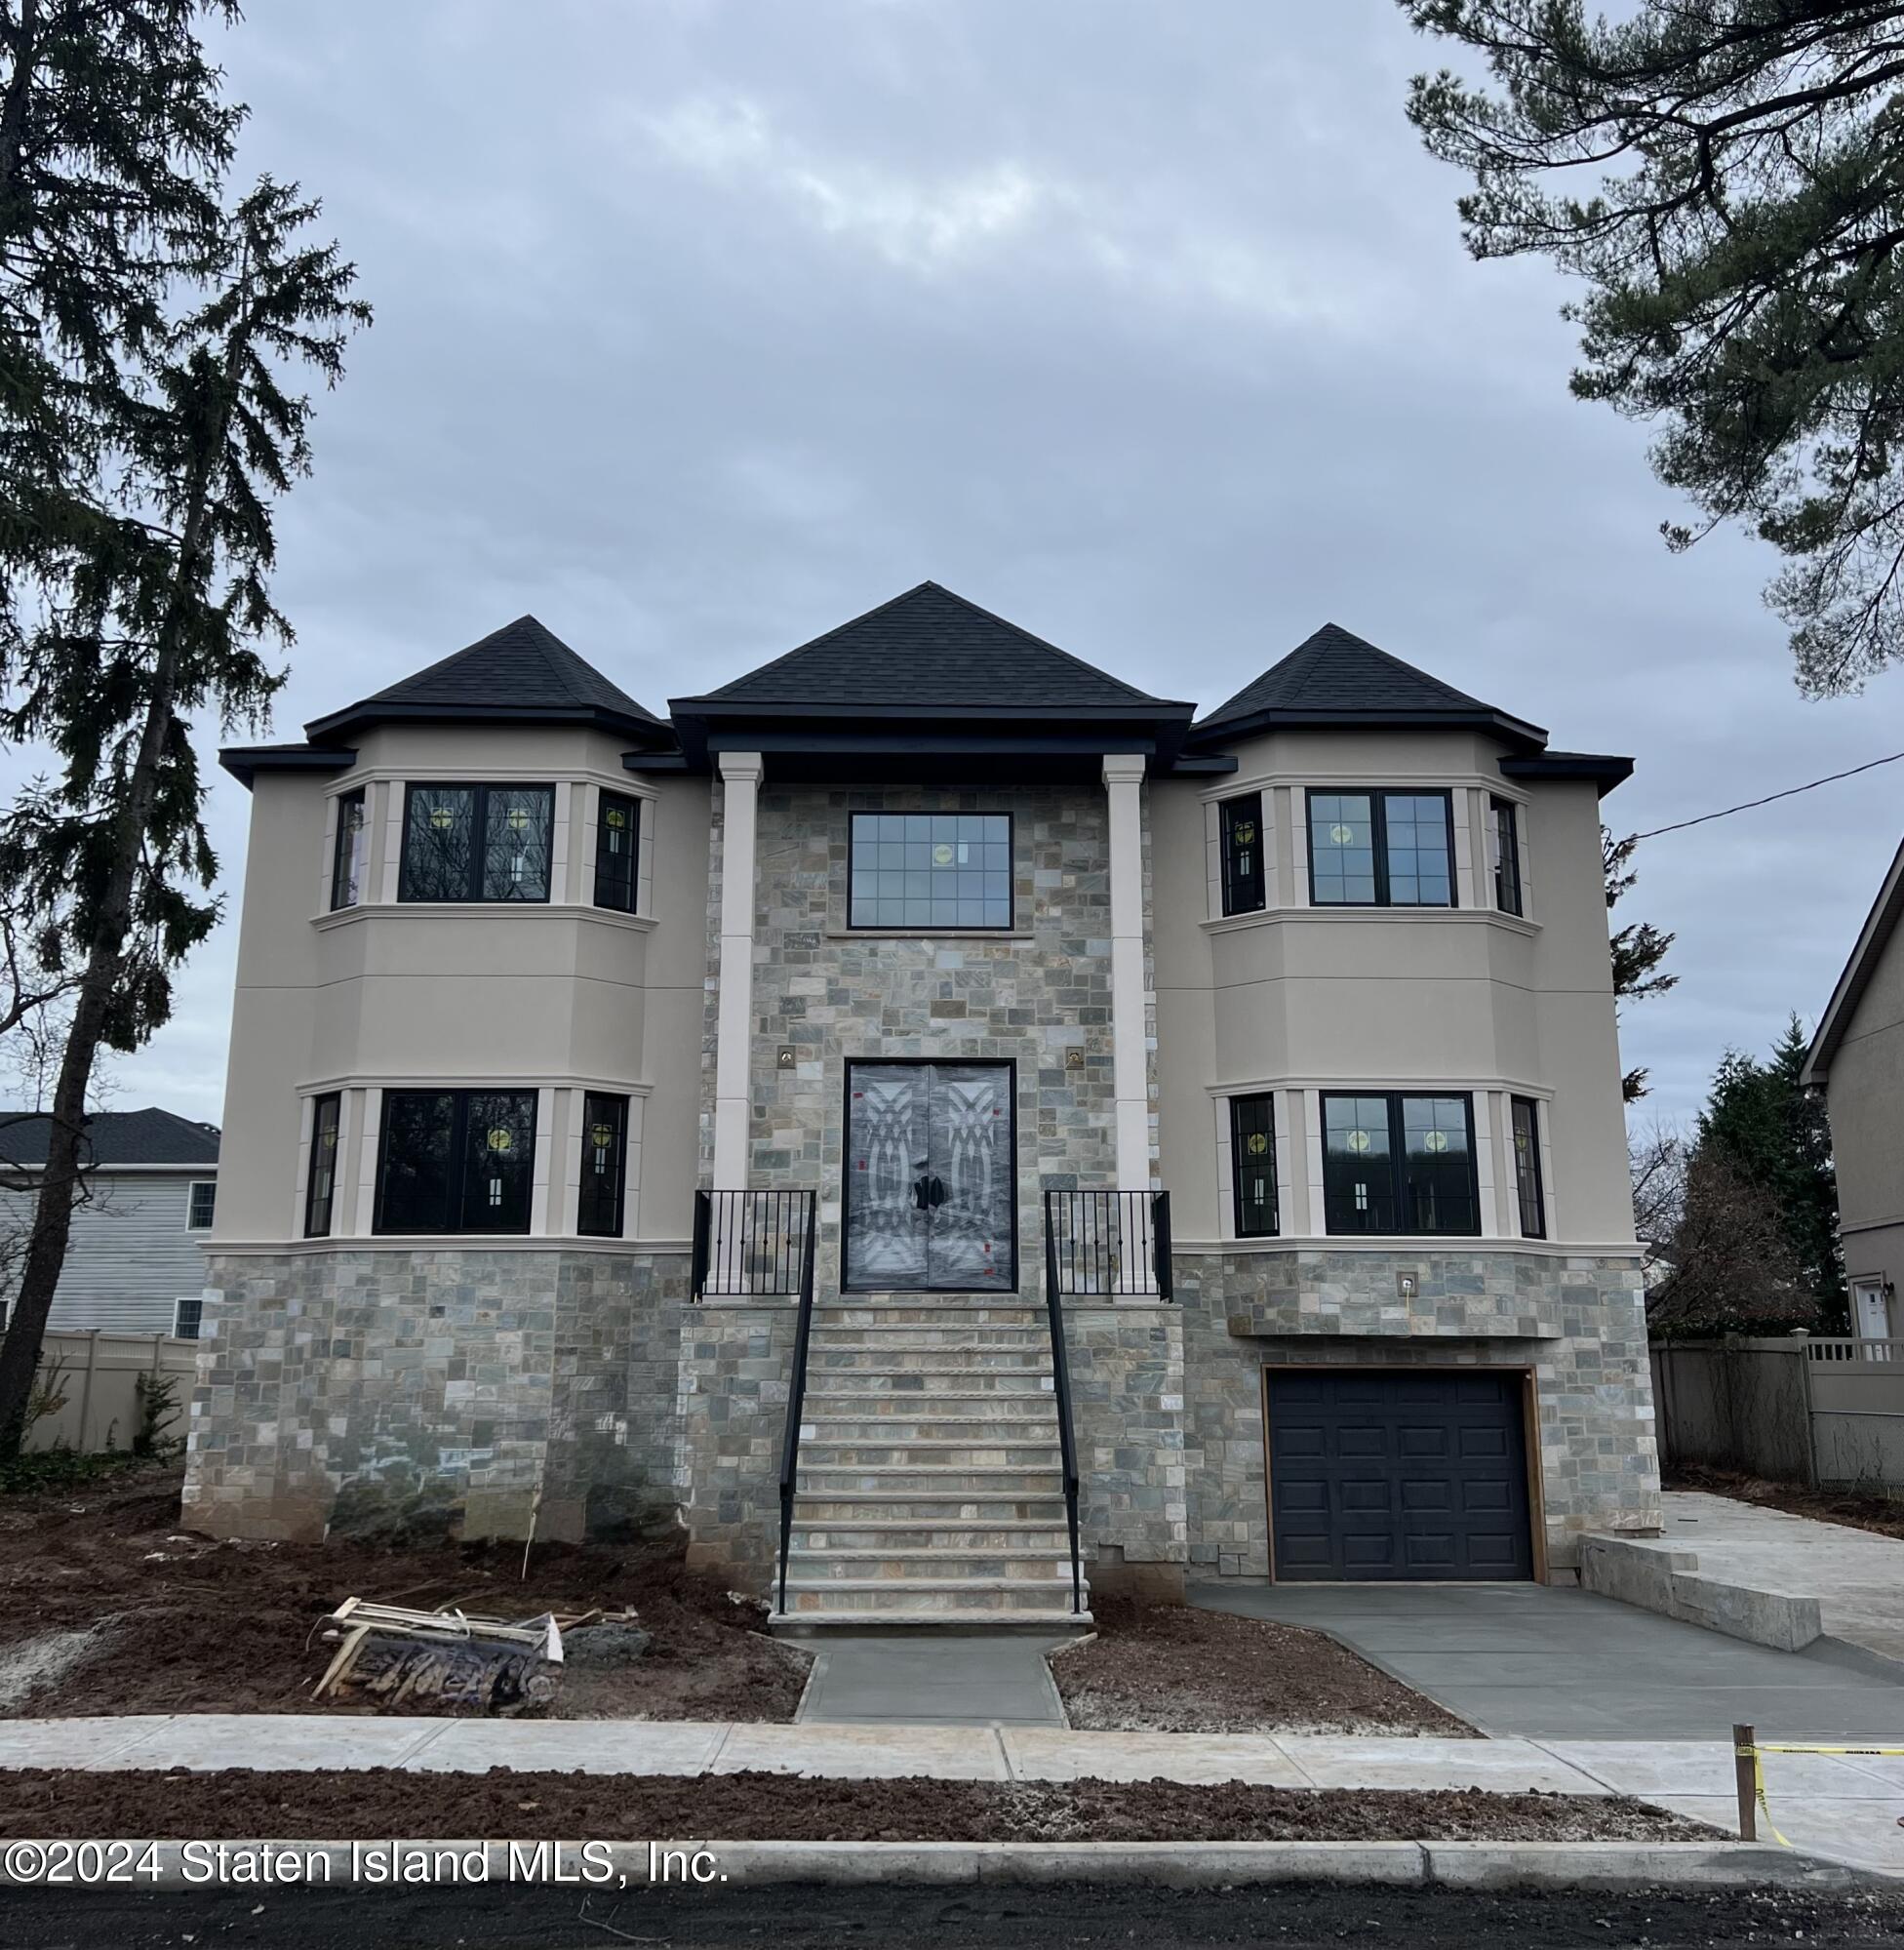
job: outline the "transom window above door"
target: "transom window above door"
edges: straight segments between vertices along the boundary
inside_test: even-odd
[[[1311,901],[1320,905],[1453,906],[1451,794],[1447,791],[1309,791],[1308,824]]]
[[[549,901],[554,792],[552,785],[439,784],[411,783],[407,788],[399,896],[402,901],[467,902],[545,902]]]
[[[1008,814],[932,813],[853,813],[850,828],[850,926],[856,928],[892,928],[1010,930],[1012,924],[1012,816]]]

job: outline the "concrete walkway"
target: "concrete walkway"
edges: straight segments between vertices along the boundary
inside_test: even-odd
[[[1707,1492],[1674,1492],[1663,1496],[1664,1525],[1657,1548],[1695,1551],[1701,1575],[1757,1588],[1817,1597],[1824,1630],[1829,1636],[1899,1663],[1899,1679],[1904,1681],[1904,1541],[1855,1528],[1781,1512]],[[1643,1546],[1656,1540],[1625,1539]]]
[[[1904,1669],[1894,1679],[1863,1653],[1842,1654],[1823,1642],[1799,1655],[1758,1647],[1590,1593],[1532,1584],[1293,1584],[1245,1587],[1224,1583],[1192,1587],[1193,1604],[1324,1630],[1488,1734],[1554,1739],[1698,1740],[1725,1736],[1733,1723],[1753,1723],[1767,1739],[1817,1740],[1856,1737],[1872,1744],[1904,1745]]]
[[[1063,1709],[1044,1655],[1069,1639],[1048,1633],[896,1631],[849,1635],[831,1632],[811,1642],[816,1659],[798,1716],[801,1723],[894,1723],[980,1727],[1000,1724],[1064,1727]]]
[[[1476,1740],[1085,1732],[1031,1727],[774,1725],[642,1722],[508,1722],[388,1717],[196,1715],[0,1722],[0,1767],[299,1771],[391,1767],[419,1771],[482,1771],[494,1767],[627,1774],[694,1775],[762,1770],[823,1779],[932,1777],[995,1781],[1117,1780],[1240,1781],[1294,1788],[1481,1789],[1491,1791],[1635,1795],[1736,1833],[1729,1742]],[[1772,1756],[1765,1765],[1773,1819],[1795,1848],[1904,1875],[1904,1760]]]

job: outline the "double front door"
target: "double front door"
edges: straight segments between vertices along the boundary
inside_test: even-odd
[[[847,1070],[848,1116],[844,1200],[844,1287],[856,1291],[1016,1291],[1012,1071],[1007,1063],[923,1063],[854,1062]]]

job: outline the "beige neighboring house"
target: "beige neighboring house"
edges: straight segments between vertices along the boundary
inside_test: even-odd
[[[1657,1524],[1657,1469],[1607,947],[1598,804],[1630,761],[1552,749],[1545,732],[1329,624],[1213,711],[1151,696],[930,582],[721,687],[652,713],[530,617],[308,728],[305,742],[223,754],[253,794],[219,1202],[186,1492],[192,1522],[223,1533],[287,1537],[420,1523],[477,1535],[583,1537],[678,1523],[692,1549],[811,1622],[1075,1616],[1092,1586],[1180,1588],[1184,1578],[1564,1578],[1585,1530]]]
[[[1802,1079],[1826,1091],[1852,1332],[1862,1339],[1885,1340],[1904,1336],[1904,1317],[1898,1313],[1897,1288],[1904,1275],[1904,844],[1899,847],[1814,1036]]]
[[[204,1246],[215,1221],[219,1153],[218,1129],[153,1106],[138,1110],[95,1113],[87,1122],[87,1199],[74,1211],[68,1249],[47,1326],[53,1333],[100,1330],[125,1334],[198,1334],[206,1272]],[[13,1242],[0,1264],[0,1318],[11,1308],[20,1249],[32,1222],[37,1173],[44,1167],[52,1121],[45,1113],[0,1110],[0,1237]]]

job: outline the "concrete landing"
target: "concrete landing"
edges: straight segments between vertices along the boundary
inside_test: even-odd
[[[897,1724],[978,1727],[1004,1725],[1063,1728],[1066,1720],[1044,1655],[1075,1635],[1069,1633],[918,1631],[850,1634],[837,1630],[813,1641],[816,1661],[798,1716],[800,1724]]]

